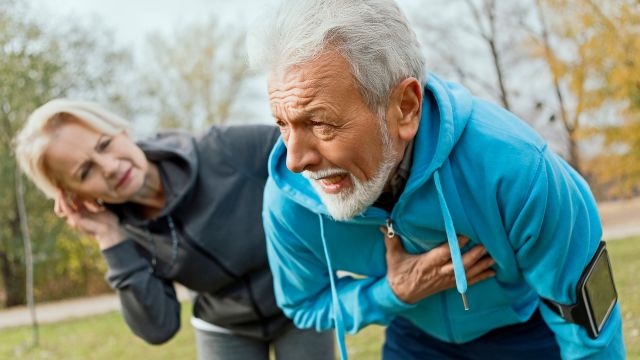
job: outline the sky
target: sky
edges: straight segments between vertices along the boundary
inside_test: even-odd
[[[50,14],[54,16],[93,17],[98,19],[115,32],[117,40],[122,46],[131,46],[136,50],[140,48],[149,34],[154,32],[169,33],[174,29],[192,22],[204,21],[211,16],[216,16],[224,23],[247,26],[258,17],[261,9],[276,2],[272,0],[112,0],[108,1],[100,0],[29,0],[40,12],[44,16]],[[406,9],[414,0],[398,0],[399,5]]]
[[[144,63],[144,58],[149,55],[145,43],[151,34],[158,33],[170,36],[175,30],[183,28],[192,23],[204,22],[214,15],[222,24],[232,24],[234,28],[250,26],[257,19],[264,8],[278,2],[274,0],[107,0],[28,0],[36,17],[44,21],[48,18],[57,19],[80,19],[84,22],[95,21],[114,34],[117,47],[130,48],[139,63]],[[251,115],[248,119],[240,118],[231,120],[231,122],[253,122],[272,123],[272,119],[266,91],[266,76],[259,75],[251,79],[243,90],[250,103]],[[133,118],[134,130],[139,136],[148,136],[154,127],[153,120],[140,115]],[[406,9],[408,5],[418,0],[398,0],[399,5]]]
[[[131,46],[136,49],[140,48],[149,34],[155,32],[170,33],[174,29],[190,23],[204,21],[211,16],[216,16],[224,22],[246,25],[257,15],[259,10],[267,2],[256,0],[113,0],[108,1],[98,0],[59,0],[54,2],[46,0],[29,0],[33,5],[40,10],[43,15],[50,14],[54,16],[88,17],[97,18],[109,28],[113,30],[120,45]]]

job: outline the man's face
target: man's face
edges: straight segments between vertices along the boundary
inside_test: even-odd
[[[365,104],[356,85],[349,66],[343,57],[333,52],[327,52],[315,61],[289,69],[280,74],[272,75],[269,80],[269,93],[272,112],[281,131],[287,150],[286,164],[290,170],[309,178],[333,217],[339,220],[352,218],[374,202],[382,191],[391,173],[399,161],[393,142],[388,132],[381,129],[380,120]]]

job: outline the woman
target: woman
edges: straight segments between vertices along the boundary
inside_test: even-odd
[[[21,168],[48,197],[55,199],[55,213],[66,218],[69,225],[95,238],[109,267],[107,280],[119,295],[125,320],[133,332],[149,343],[159,344],[168,340],[178,331],[180,324],[180,306],[173,284],[174,280],[195,292],[192,321],[195,330],[199,359],[268,359],[269,347],[274,347],[277,359],[334,359],[332,334],[296,329],[277,307],[272,288],[272,278],[268,266],[261,217],[262,194],[267,175],[267,157],[279,134],[276,128],[264,126],[213,127],[200,139],[181,132],[163,132],[152,139],[135,143],[128,134],[125,120],[91,103],[59,99],[43,105],[32,114],[16,140],[16,152]]]

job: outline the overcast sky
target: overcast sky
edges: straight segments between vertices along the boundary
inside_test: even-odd
[[[138,50],[149,34],[155,32],[169,33],[176,28],[192,22],[204,21],[213,15],[225,22],[246,26],[257,17],[261,9],[276,2],[272,0],[111,0],[107,1],[101,0],[29,0],[40,12],[41,16],[53,15],[58,16],[74,15],[68,18],[93,16],[99,18],[106,26],[114,31],[121,45],[132,46]],[[406,7],[414,0],[399,0],[400,7]]]

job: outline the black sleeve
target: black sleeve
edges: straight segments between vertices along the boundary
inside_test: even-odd
[[[211,154],[217,152],[221,152],[221,154],[231,166],[251,177],[257,178],[263,181],[268,177],[267,162],[272,149],[280,135],[278,127],[267,125],[240,125],[238,126],[224,126],[220,127],[214,126],[200,139],[199,144],[201,156],[206,158],[207,154]]]
[[[180,305],[173,284],[169,281],[154,276],[149,262],[139,253],[140,249],[133,240],[128,239],[110,248],[105,249],[102,253],[107,262],[109,268],[107,279],[111,287],[117,290],[121,302],[123,316],[130,329],[138,336],[150,344],[161,344],[172,338],[180,328]]]

